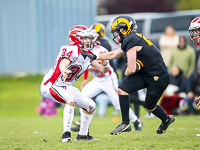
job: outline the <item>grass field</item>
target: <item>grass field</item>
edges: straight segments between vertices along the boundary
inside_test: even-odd
[[[166,133],[162,135],[157,135],[155,131],[160,123],[160,120],[156,118],[143,118],[143,127],[141,132],[137,132],[133,131],[128,133],[123,133],[117,136],[111,136],[109,133],[120,123],[121,119],[117,121],[112,121],[113,117],[112,112],[113,108],[109,107],[107,117],[94,117],[90,126],[90,134],[99,139],[98,141],[74,141],[71,143],[61,143],[61,136],[63,131],[62,126],[62,106],[59,110],[59,115],[56,117],[41,117],[35,112],[35,108],[39,105],[41,96],[40,98],[39,88],[42,77],[41,75],[29,75],[24,78],[1,77],[0,82],[0,150],[61,150],[67,149],[71,150],[75,149],[86,150],[94,149],[103,150],[173,150],[196,150],[200,149],[200,142],[199,144],[200,137],[195,137],[195,133],[200,133],[200,116],[175,116],[176,120],[170,127]],[[72,132],[72,139],[75,139],[77,133]],[[142,107],[141,112],[142,117],[146,112]],[[79,120],[79,116],[75,116],[74,120]],[[74,86],[79,86],[80,82],[79,82]]]

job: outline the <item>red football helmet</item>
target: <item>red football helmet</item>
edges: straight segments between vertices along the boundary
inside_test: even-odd
[[[188,29],[191,36],[190,35],[190,40],[195,43],[196,42],[200,42],[200,17],[196,17],[198,18],[195,18],[191,21],[189,29]]]
[[[71,44],[75,44],[80,48],[86,51],[90,50],[92,47],[92,42],[91,37],[92,39],[91,30],[89,28],[83,25],[77,25],[73,27],[72,27],[69,32],[69,36],[70,40],[69,38]],[[83,43],[82,40],[84,38],[90,38],[90,42],[88,43]]]

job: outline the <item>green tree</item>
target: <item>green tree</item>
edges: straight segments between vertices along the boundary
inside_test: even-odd
[[[200,9],[200,1],[198,0],[179,0],[177,10],[189,10]]]

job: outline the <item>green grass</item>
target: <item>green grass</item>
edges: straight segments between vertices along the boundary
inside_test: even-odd
[[[175,116],[176,120],[170,127],[166,133],[162,135],[157,135],[155,131],[160,123],[160,120],[156,118],[143,118],[143,124],[142,132],[135,132],[123,133],[117,136],[111,136],[109,133],[120,123],[121,119],[116,122],[112,121],[113,116],[112,114],[113,108],[109,106],[107,113],[109,114],[105,117],[93,117],[90,127],[90,133],[100,140],[96,141],[74,141],[71,143],[61,143],[60,137],[63,131],[62,122],[62,106],[59,110],[59,115],[56,117],[41,117],[35,112],[35,108],[39,105],[41,97],[39,91],[40,83],[42,79],[41,75],[29,75],[24,78],[1,77],[0,82],[0,150],[61,150],[67,149],[71,150],[75,149],[86,150],[94,149],[107,150],[196,150],[200,149],[200,145],[199,143],[200,137],[195,137],[195,133],[200,133],[200,116]],[[72,132],[72,139],[74,140],[77,133]],[[142,117],[146,112],[142,107],[141,112]],[[79,120],[79,116],[75,116],[74,120]],[[80,81],[75,86],[79,87]]]

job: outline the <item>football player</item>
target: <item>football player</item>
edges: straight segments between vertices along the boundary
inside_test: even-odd
[[[63,129],[62,142],[72,142],[70,130],[71,126],[74,116],[74,111],[75,105],[83,110],[81,117],[81,127],[79,132],[75,140],[91,140],[96,139],[88,135],[88,128],[93,116],[93,112],[96,106],[95,102],[91,99],[82,94],[77,88],[73,86],[73,85],[89,66],[91,65],[98,70],[104,73],[108,71],[108,67],[100,65],[97,60],[94,60],[95,56],[92,52],[93,47],[93,43],[91,35],[91,30],[87,27],[83,25],[77,25],[72,28],[69,33],[70,44],[61,47],[54,65],[44,77],[41,86],[40,90],[43,97],[53,100],[60,103],[64,103],[65,105],[63,112]]]
[[[188,30],[190,34],[190,39],[193,43],[200,42],[200,17],[195,17],[197,18],[194,18],[191,22]],[[195,99],[196,103],[197,101],[197,108],[200,109],[200,103],[199,99],[200,101],[200,96],[196,98]]]
[[[108,60],[117,58],[123,56],[125,53],[127,57],[127,64],[125,72],[126,78],[122,82],[118,89],[119,95],[120,105],[122,116],[122,123],[116,127],[117,128],[110,133],[113,135],[117,135],[123,132],[131,131],[131,125],[129,121],[129,109],[130,105],[129,98],[129,94],[144,88],[147,88],[147,92],[145,100],[145,108],[156,116],[162,121],[157,130],[156,131],[157,134],[162,134],[166,131],[170,124],[174,122],[175,120],[174,116],[168,116],[165,112],[161,106],[157,105],[158,100],[159,100],[169,83],[170,77],[168,70],[159,51],[155,45],[143,35],[136,32],[137,26],[136,21],[132,17],[128,16],[121,15],[114,19],[111,27],[111,31],[114,37],[113,40],[116,43],[121,43],[121,48],[111,52],[100,54],[96,59],[104,60]],[[141,71],[137,72],[136,67],[136,61],[140,63],[141,67]]]

